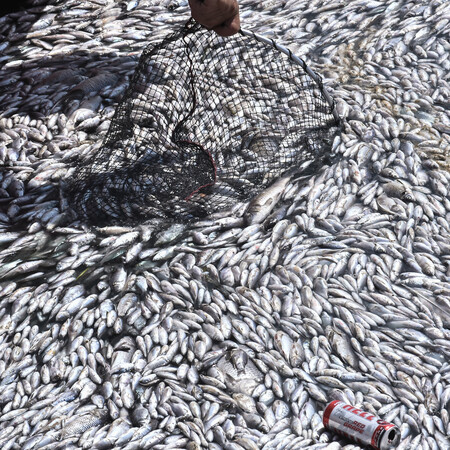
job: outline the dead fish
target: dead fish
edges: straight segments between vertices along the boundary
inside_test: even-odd
[[[250,202],[244,214],[245,221],[250,225],[262,223],[269,215],[273,210],[290,180],[292,176],[284,176],[276,181],[268,188],[259,194],[253,199]]]

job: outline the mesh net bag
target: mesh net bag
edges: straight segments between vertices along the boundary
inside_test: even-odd
[[[185,26],[159,43],[144,50],[129,87],[117,109],[103,144],[95,154],[77,163],[75,174],[69,181],[66,189],[71,206],[84,218],[96,222],[136,222],[155,217],[173,220],[191,220],[247,200],[288,170],[323,160],[328,154],[337,123],[331,98],[323,88],[320,79],[303,61],[272,41],[245,31],[229,38],[223,38],[190,20]]]

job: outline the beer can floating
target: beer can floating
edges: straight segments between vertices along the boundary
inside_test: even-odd
[[[323,415],[323,423],[325,427],[338,433],[360,444],[369,445],[378,450],[386,450],[391,449],[398,445],[400,433],[397,427],[393,424],[389,423],[370,413],[362,410],[338,400],[336,400],[327,405]]]

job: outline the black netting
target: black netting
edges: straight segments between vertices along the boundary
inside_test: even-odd
[[[248,199],[287,170],[310,161],[320,161],[328,152],[336,124],[330,99],[325,96],[320,81],[305,65],[297,64],[271,45],[257,40],[254,36],[241,33],[230,38],[223,38],[190,21],[183,29],[166,38],[161,44],[145,49],[126,94],[118,107],[102,147],[91,157],[79,163],[75,174],[68,183],[67,193],[72,206],[84,217],[95,221],[130,222],[155,217],[186,220],[199,217]]]

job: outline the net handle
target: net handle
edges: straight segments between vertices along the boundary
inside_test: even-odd
[[[291,50],[279,44],[272,39],[263,36],[248,30],[241,28],[239,31],[242,35],[256,39],[256,40],[265,44],[270,45],[282,53],[288,56],[290,60],[301,66],[304,70],[313,80],[317,85],[324,95],[325,99],[331,108],[332,110],[332,114],[338,123],[340,119],[335,107],[335,103],[333,99],[327,90],[323,85],[321,77],[308,67],[305,61],[299,57],[293,54]]]

